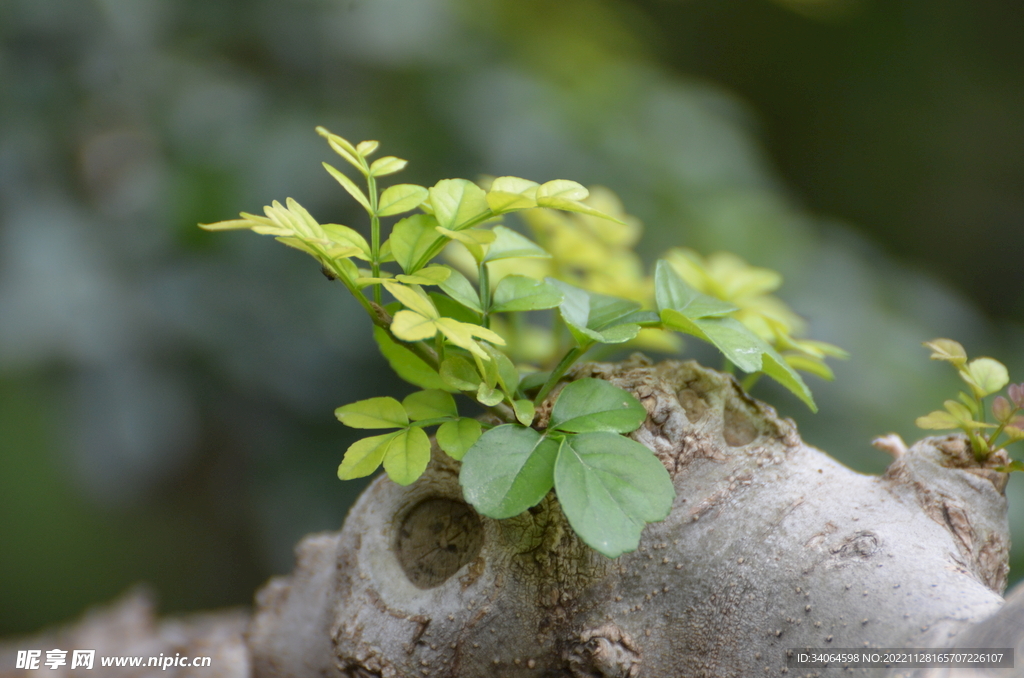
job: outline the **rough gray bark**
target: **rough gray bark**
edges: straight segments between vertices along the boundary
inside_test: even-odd
[[[551,496],[534,510],[504,522],[479,517],[462,503],[456,464],[437,452],[425,477],[408,488],[379,478],[359,499],[340,533],[314,536],[300,544],[297,568],[290,577],[272,581],[260,594],[249,636],[255,671],[260,676],[641,676],[649,677],[782,675],[790,647],[940,647],[1001,607],[1008,547],[1004,475],[977,466],[959,436],[925,439],[908,450],[894,437],[879,443],[897,457],[882,478],[856,474],[800,440],[793,424],[741,391],[732,378],[689,363],[669,362],[654,366],[637,357],[624,364],[581,366],[574,376],[600,376],[637,394],[650,416],[633,437],[653,450],[672,474],[678,496],[670,518],[645,530],[639,550],[611,562],[578,542]]]
[[[1000,609],[1007,570],[1006,476],[976,464],[960,436],[927,438],[908,449],[894,435],[876,442],[896,458],[881,478],[856,474],[800,440],[794,425],[743,392],[732,378],[688,362],[651,363],[637,356],[626,363],[582,365],[573,376],[603,377],[635,393],[648,410],[648,421],[632,436],[652,449],[673,476],[678,498],[669,519],[646,528],[638,551],[611,561],[590,550],[574,536],[552,495],[533,510],[503,522],[480,517],[462,501],[455,462],[436,451],[425,477],[406,488],[379,477],[353,507],[341,532],[309,536],[297,547],[297,564],[291,576],[271,580],[257,596],[255,614],[245,635],[254,675],[345,678],[529,676],[622,677],[815,675],[785,668],[787,647],[964,647],[999,635],[1021,615],[1021,603]],[[999,641],[1000,646],[1022,645],[1020,628]],[[885,675],[885,670],[857,670],[860,675]],[[237,624],[223,638],[239,638]],[[920,676],[968,674],[918,672]],[[816,673],[840,676],[838,668]]]

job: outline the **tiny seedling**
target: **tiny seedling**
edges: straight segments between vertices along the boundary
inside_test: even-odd
[[[950,339],[940,338],[923,344],[932,350],[931,359],[948,362],[968,386],[968,391],[959,392],[957,400],[945,400],[943,410],[937,410],[916,419],[916,425],[923,429],[946,430],[959,429],[967,436],[976,459],[983,463],[994,453],[1010,444],[1024,439],[1024,384],[1009,384],[1006,396],[998,395],[991,401],[990,409],[994,424],[988,421],[984,398],[994,395],[1007,386],[1009,379],[1007,368],[994,358],[982,357],[969,361],[964,346]],[[1024,463],[1016,460],[996,469],[1002,471],[1024,471]]]

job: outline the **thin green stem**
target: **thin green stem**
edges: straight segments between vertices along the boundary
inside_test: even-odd
[[[589,343],[587,346],[578,346],[568,351],[553,371],[543,386],[534,400],[535,407],[539,407],[544,400],[569,368],[583,356],[590,347]]]
[[[367,181],[371,213],[371,259],[372,277],[376,278],[380,278],[380,220],[377,214],[378,206],[378,199],[375,176],[369,174],[367,169]],[[374,284],[374,300],[377,304],[381,304],[381,284]]]
[[[482,320],[483,327],[490,329],[490,318],[491,296],[488,265],[484,262],[478,264],[478,270],[479,290],[481,307],[483,311]]]
[[[446,237],[442,237],[426,252],[420,258],[417,262],[413,270],[418,270],[426,265],[431,260],[440,253],[450,240]],[[492,212],[488,211],[465,223],[458,226],[455,230],[462,231],[482,223],[495,216]]]

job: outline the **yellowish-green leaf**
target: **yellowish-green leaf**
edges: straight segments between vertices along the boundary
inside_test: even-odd
[[[440,317],[433,303],[422,289],[416,286],[411,287],[388,281],[383,281],[384,288],[408,309],[428,319],[436,319]]]
[[[404,408],[396,399],[389,397],[377,397],[359,401],[335,409],[335,416],[344,424],[353,428],[369,429],[402,427],[408,425],[409,421]]]
[[[381,464],[392,440],[401,434],[401,431],[396,431],[387,434],[365,438],[354,443],[348,448],[338,469],[338,477],[343,480],[348,480],[367,476],[373,473]]]
[[[280,237],[274,238],[279,242],[285,245],[304,252],[318,258],[320,254],[317,250],[304,240],[296,237]],[[352,253],[359,251],[355,248],[346,248],[352,250]],[[343,254],[340,256],[351,256],[352,254]]]
[[[363,166],[358,157],[359,153],[356,148],[350,142],[336,134],[331,133],[323,127],[317,127],[316,131],[327,140],[332,149],[353,166],[365,174],[366,170]]]
[[[487,246],[496,240],[496,235],[493,231],[473,228],[463,231],[455,231],[439,226],[435,230],[445,236],[461,243],[467,248],[478,263],[484,260],[487,250]]]
[[[531,240],[508,228],[500,225],[494,227],[490,232],[494,237],[482,261],[487,262],[513,258],[552,258],[549,253]],[[471,229],[462,233],[474,233]],[[489,231],[480,231],[485,233]]]
[[[419,421],[458,416],[456,405],[451,395],[445,391],[432,389],[414,392],[408,396],[401,403],[411,421]]]
[[[475,184],[464,179],[444,179],[429,189],[429,203],[440,226],[450,230],[458,230],[490,214],[485,192]]]
[[[586,199],[589,195],[589,191],[582,185],[576,182],[568,180],[554,180],[545,183],[538,187],[536,194],[538,199],[538,204],[544,204],[539,201],[555,198],[574,201],[581,201]]]
[[[447,280],[452,273],[452,269],[442,265],[432,265],[421,269],[413,274],[400,274],[396,276],[396,280],[406,284],[425,285],[439,285]]]
[[[356,145],[355,149],[358,154],[364,157],[372,155],[379,147],[379,141],[368,140],[367,141],[363,141]]]
[[[328,254],[333,257],[342,256],[353,256],[366,261],[370,261],[371,250],[369,245],[363,236],[353,229],[349,227],[338,224],[323,224],[322,229],[329,241],[339,248],[348,248],[353,247],[358,249],[361,253],[349,255],[342,255],[335,253],[334,249],[328,249]]]
[[[395,314],[390,328],[393,334],[401,340],[411,342],[425,340],[435,336],[438,328],[433,320],[411,311],[401,310]]]
[[[978,397],[985,397],[1002,389],[1009,381],[1007,369],[1002,363],[991,358],[983,357],[971,361],[967,366],[966,373],[961,372],[961,376],[975,391]]]
[[[409,485],[420,477],[426,469],[430,459],[430,444],[427,434],[420,427],[413,427],[402,431],[389,442],[383,460],[383,465],[390,479],[401,486]]]
[[[464,417],[454,421],[445,422],[437,429],[436,439],[441,449],[454,459],[461,460],[476,441],[480,438],[482,430],[481,424],[474,419]]]
[[[374,161],[370,166],[370,175],[376,177],[388,175],[398,172],[405,168],[409,161],[392,156],[385,156]]]
[[[326,162],[323,164],[325,168],[338,182],[368,213],[372,213],[369,201],[364,192],[349,178],[344,174]]]
[[[537,207],[536,196],[539,183],[516,177],[507,176],[496,178],[492,183],[486,197],[488,204],[493,212],[497,214]]]
[[[240,219],[234,219],[205,224],[202,223],[198,224],[200,228],[210,231],[236,230],[241,229],[251,229],[256,223],[250,219],[244,218]]]
[[[484,360],[490,360],[490,357],[472,338],[477,337],[498,345],[504,345],[505,341],[494,332],[481,326],[459,322],[450,318],[440,318],[434,321],[438,330],[442,332],[447,340],[453,344],[469,351]]]
[[[959,428],[960,422],[948,412],[936,410],[925,416],[919,417],[915,420],[915,424],[920,428],[926,429],[945,430]]]
[[[377,216],[390,216],[399,214],[416,208],[429,196],[428,190],[424,187],[412,184],[398,184],[389,187],[382,192],[378,204]]]
[[[959,367],[963,366],[967,361],[967,355],[965,350],[961,344],[951,339],[939,338],[922,344],[933,351],[930,357],[933,360],[941,360],[951,362],[954,366]]]
[[[388,241],[393,252],[395,259],[407,274],[414,273],[419,261],[425,257],[445,237],[436,231],[437,221],[433,216],[424,214],[416,214],[400,220],[394,227],[391,236]]]

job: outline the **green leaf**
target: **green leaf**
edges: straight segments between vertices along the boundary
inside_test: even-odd
[[[411,421],[418,421],[458,416],[457,409],[453,398],[447,391],[436,389],[413,392],[402,401],[402,405]]]
[[[960,422],[948,412],[936,410],[925,416],[919,417],[914,421],[917,427],[924,429],[930,429],[943,430],[959,428]]]
[[[539,503],[554,484],[553,471],[559,447],[557,443],[532,429],[507,423],[485,432],[464,456],[459,477],[465,499],[484,515],[497,519],[513,517]]]
[[[476,391],[481,382],[481,378],[474,365],[464,358],[457,355],[452,355],[445,358],[440,367],[439,373],[440,377],[447,386],[458,391]]]
[[[501,390],[511,398],[514,398],[519,385],[519,374],[514,364],[506,354],[490,345],[485,344],[484,349],[488,354],[491,359],[488,369],[494,369],[496,379],[500,386]]]
[[[399,432],[397,436],[389,442],[383,460],[383,465],[389,477],[396,483],[403,486],[411,484],[423,474],[430,460],[430,443],[427,435],[422,428],[414,427]]]
[[[549,428],[570,432],[604,432],[627,433],[636,430],[647,417],[646,409],[632,394],[604,380],[592,378],[583,378],[566,385],[559,394],[551,413]]]
[[[424,214],[416,214],[401,220],[395,224],[391,236],[388,241],[396,261],[407,274],[415,273],[419,260],[427,255],[435,245],[445,238],[436,231],[437,221],[433,216]]]
[[[463,274],[453,268],[449,278],[440,285],[441,289],[457,302],[479,313],[483,313],[479,300],[479,296],[476,290],[470,282]]]
[[[436,319],[440,316],[428,296],[420,287],[402,285],[392,282],[384,281],[384,286],[404,307],[416,313],[429,319]]]
[[[678,312],[684,316],[692,319],[725,315],[738,310],[736,306],[696,291],[681,278],[667,261],[659,260],[656,265],[655,278],[656,301],[659,311],[667,308]]]
[[[523,426],[530,426],[535,418],[535,407],[531,400],[527,399],[513,400],[513,408],[517,419]]]
[[[448,279],[452,271],[449,267],[442,265],[432,265],[420,269],[412,274],[398,274],[395,279],[406,284],[431,285],[439,285]]]
[[[359,159],[360,153],[357,148],[344,138],[330,132],[321,126],[317,126],[316,130],[320,135],[327,139],[331,148],[353,166],[365,174],[366,170],[361,164]]]
[[[971,361],[967,366],[966,373],[962,371],[961,375],[964,380],[975,389],[976,394],[979,398],[987,396],[1000,390],[1009,382],[1008,372],[1003,364],[991,358],[983,357]]]
[[[663,520],[669,513],[676,495],[668,473],[657,457],[643,445],[615,433],[597,432],[566,437],[558,452],[554,473],[556,494],[569,523],[585,543],[611,559],[636,549],[645,523]]]
[[[520,234],[506,227],[498,225],[490,231],[495,234],[495,239],[488,249],[483,261],[488,262],[512,258],[551,258],[550,254],[537,244]]]
[[[490,213],[485,192],[475,184],[464,179],[446,179],[440,181],[429,189],[429,201],[439,225],[450,230],[456,230]]]
[[[954,400],[945,400],[943,404],[949,414],[958,422],[958,426],[966,431],[974,430],[984,428],[994,428],[995,424],[990,424],[974,420],[971,410],[962,403]]]
[[[581,202],[589,196],[589,191],[584,187],[576,182],[565,180],[555,180],[546,183],[537,188],[536,199],[538,206],[585,214],[605,219],[622,224],[620,220],[593,208]]]
[[[786,388],[800,399],[813,412],[817,413],[818,409],[809,388],[800,376],[787,361],[770,346],[766,344],[767,348],[762,356],[762,371]]]
[[[408,382],[424,389],[460,390],[453,389],[441,379],[438,373],[425,362],[411,351],[392,340],[386,331],[379,327],[373,327],[373,335],[382,354],[399,377]]]
[[[399,435],[402,431],[397,431],[386,434],[364,438],[354,443],[348,448],[338,469],[338,477],[343,480],[348,480],[367,476],[373,473],[381,464],[392,440]]]
[[[515,177],[497,177],[492,183],[486,197],[491,210],[496,214],[532,208],[537,206],[536,199],[536,193],[539,185],[535,182]]]
[[[388,175],[398,172],[405,168],[409,161],[392,156],[384,156],[373,162],[370,166],[370,175],[377,177]]]
[[[922,344],[933,351],[930,357],[933,360],[941,360],[950,362],[958,368],[963,366],[967,361],[967,354],[963,347],[960,343],[950,339],[940,338]]]
[[[325,233],[331,242],[343,247],[354,247],[360,250],[361,254],[355,254],[358,258],[366,261],[370,261],[371,250],[369,245],[363,236],[353,229],[349,227],[338,224],[323,224],[322,228]],[[336,253],[329,251],[332,256],[338,256]]]
[[[344,424],[352,428],[371,429],[403,427],[409,424],[409,420],[403,407],[396,399],[389,397],[377,397],[359,401],[335,409],[335,416]]]
[[[464,417],[457,420],[445,422],[437,429],[436,440],[443,451],[456,460],[462,460],[466,453],[480,437],[482,429],[480,422],[474,419]]]
[[[641,306],[635,302],[604,295],[589,292],[553,278],[546,278],[545,282],[554,286],[563,293],[563,300],[558,306],[561,316],[580,346],[584,347],[594,342],[613,344],[632,340],[640,332],[640,326],[633,321],[633,315]]]
[[[326,162],[322,164],[327,170],[338,182],[367,212],[372,213],[368,199],[362,190],[350,179],[344,174]]]
[[[1017,460],[1012,460],[1011,463],[1005,466],[996,467],[994,470],[1005,473],[1016,472],[1024,472],[1024,462]]]
[[[437,292],[433,292],[429,295],[441,316],[451,318],[460,322],[478,325],[482,323],[482,315],[470,309],[455,301],[448,296]]]
[[[802,400],[813,411],[818,411],[809,390],[799,375],[786,362],[778,352],[739,321],[730,317],[722,317],[690,319],[669,307],[661,311],[662,320],[666,327],[690,334],[711,343],[719,349],[727,359],[745,372],[753,373],[762,371],[780,383]]]
[[[389,187],[383,191],[378,202],[378,216],[390,216],[402,213],[416,208],[428,197],[429,193],[425,187],[412,184],[398,184]]]
[[[504,395],[499,389],[489,386],[485,382],[478,385],[476,399],[482,404],[488,407],[492,407],[500,403],[504,400]]]
[[[543,281],[539,281],[528,277],[516,275],[509,275],[499,281],[494,291],[491,312],[507,312],[537,310],[557,307],[562,301],[564,295],[559,289]]]
[[[367,140],[359,143],[355,148],[356,152],[365,158],[374,153],[379,148],[379,142],[374,140]]]
[[[478,263],[482,261],[486,255],[487,248],[496,238],[494,231],[474,228],[463,231],[457,231],[451,230],[438,226],[435,230],[439,233],[447,237],[457,241],[464,245]]]

